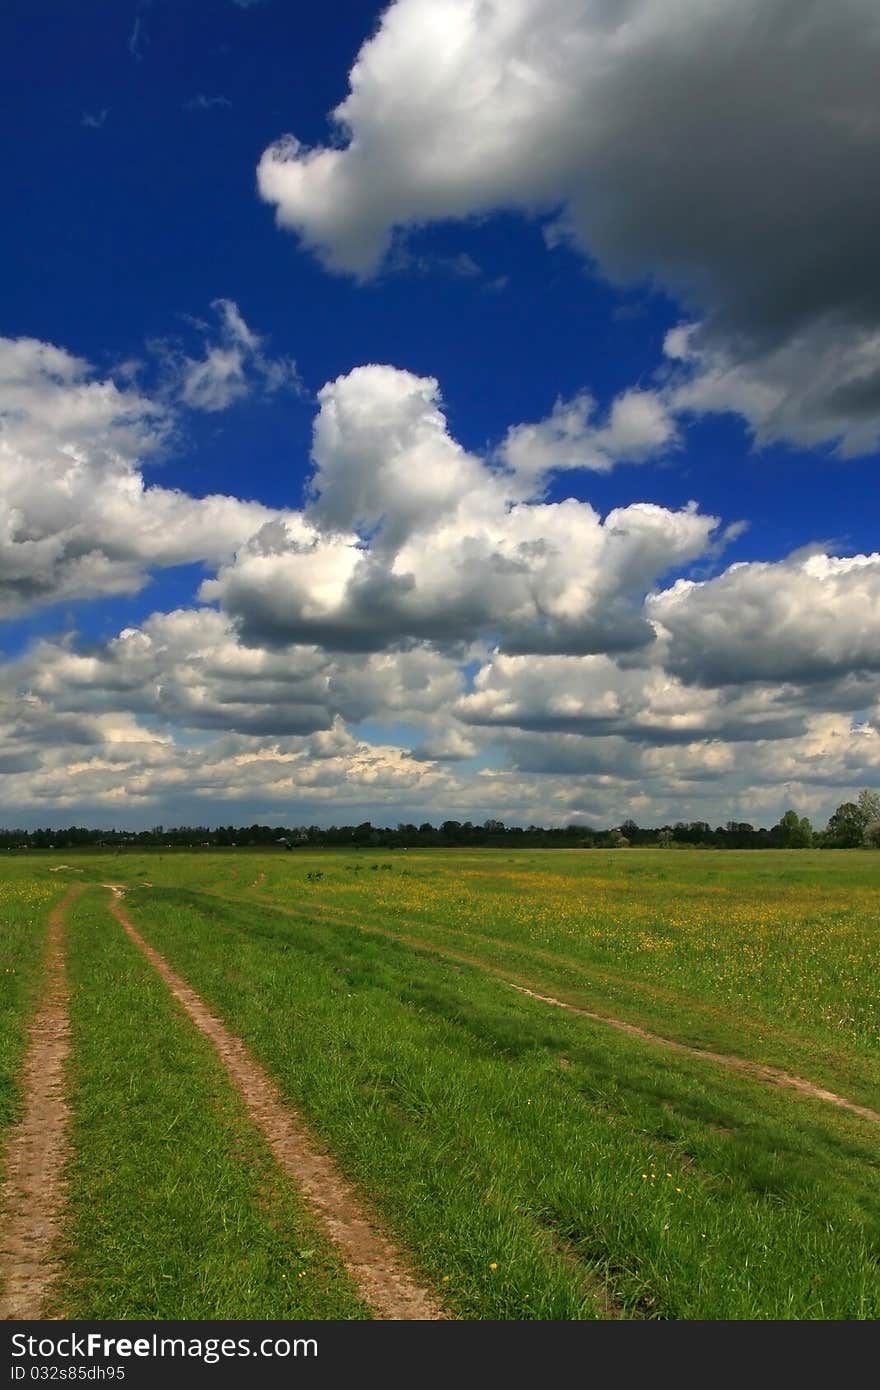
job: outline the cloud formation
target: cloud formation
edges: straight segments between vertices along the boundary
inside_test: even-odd
[[[654,640],[641,608],[645,591],[669,570],[681,568],[704,553],[719,522],[692,506],[676,512],[645,502],[613,510],[603,520],[589,504],[571,499],[553,504],[522,500],[516,481],[463,449],[448,433],[435,381],[385,366],[362,367],[322,388],[314,435],[315,470],[306,521],[315,531],[271,525],[256,535],[202,589],[202,598],[217,602],[237,621],[244,639],[259,645],[315,642],[334,649],[373,650],[420,641],[451,648],[493,636],[509,651],[532,652],[629,650]]]
[[[375,815],[421,819],[434,813],[540,820],[706,817],[775,818],[786,800],[823,815],[846,788],[880,772],[880,557],[801,552],[781,561],[733,564],[712,578],[687,578],[690,565],[715,560],[726,533],[694,505],[678,511],[640,502],[600,515],[585,501],[543,501],[547,472],[578,465],[587,446],[616,451],[626,439],[662,442],[666,417],[652,402],[624,402],[596,421],[589,400],[559,406],[547,426],[514,427],[495,456],[482,457],[464,448],[449,431],[437,382],[390,366],[366,365],[327,384],[318,395],[311,480],[301,505],[283,511],[232,497],[198,497],[145,483],[141,463],[166,447],[175,422],[171,406],[95,374],[86,362],[49,343],[0,339],[0,600],[5,615],[67,597],[127,591],[142,584],[152,567],[198,560],[210,570],[198,605],[156,614],[107,641],[43,640],[0,668],[0,774],[8,807],[129,810],[173,804],[198,817],[219,801],[264,808],[283,820]],[[262,352],[259,339],[227,304],[220,329],[247,356]],[[365,724],[399,732],[367,742],[358,730]]]
[[[584,468],[606,473],[618,462],[639,463],[670,450],[677,443],[677,428],[661,393],[642,389],[629,389],[613,399],[603,424],[594,420],[596,404],[589,392],[582,392],[569,401],[557,401],[550,416],[540,423],[515,425],[508,432],[499,449],[499,458],[522,480],[531,479],[535,486],[544,475],[556,470]]]
[[[158,452],[173,425],[168,410],[135,390],[95,376],[88,363],[61,348],[32,339],[0,339],[0,467],[3,483],[0,498],[0,616],[9,616],[34,606],[64,599],[133,592],[144,584],[149,568],[202,561],[216,565],[231,557],[238,546],[277,513],[254,503],[219,494],[198,499],[174,489],[146,484],[138,462]]]
[[[166,343],[157,345],[163,358],[166,372],[166,392],[191,409],[212,413],[220,412],[258,391],[270,395],[282,389],[300,394],[302,387],[295,361],[288,357],[273,358],[266,352],[264,340],[247,325],[235,301],[218,297],[211,305],[218,319],[217,329],[213,334],[207,325],[202,325],[205,333],[204,356],[194,358]]]
[[[658,283],[704,321],[689,345],[696,377],[688,407],[743,411],[759,438],[843,441],[844,452],[871,450],[880,436],[880,379],[876,371],[880,278],[875,250],[880,228],[880,182],[865,175],[880,158],[880,125],[876,118],[876,76],[880,59],[880,14],[873,0],[799,0],[535,0],[395,0],[350,69],[348,94],[332,114],[335,138],[324,147],[307,148],[290,134],[267,148],[258,166],[258,188],[282,226],[293,230],[330,270],[365,278],[375,273],[397,229],[510,208],[550,218],[548,241],[567,240],[616,283]]]
[[[679,578],[669,589],[648,597],[647,612],[664,636],[666,666],[690,682],[708,686],[737,685],[751,681],[816,682],[864,672],[880,673],[880,553],[839,558],[819,552],[772,563],[751,562],[733,565],[718,577],[701,583]]]

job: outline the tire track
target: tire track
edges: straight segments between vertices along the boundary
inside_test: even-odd
[[[408,934],[356,922],[339,915],[340,924],[408,945],[418,950],[476,968],[504,985],[538,1001],[602,1024],[673,1052],[709,1062],[750,1077],[822,1101],[876,1123],[880,1123],[880,1111],[853,1101],[808,1079],[773,1066],[733,1055],[700,1048],[658,1035],[640,1026],[614,1016],[591,1011],[552,996],[542,994],[532,989],[515,973],[491,966],[472,954],[461,952]],[[295,920],[302,915],[261,898],[273,910]],[[235,902],[218,894],[224,901]]]
[[[5,1279],[0,1301],[0,1319],[36,1320],[44,1316],[50,1287],[57,1273],[51,1250],[60,1231],[65,1195],[63,1172],[68,1150],[69,1111],[65,1098],[65,1069],[69,1052],[69,999],[65,965],[65,909],[84,889],[76,884],[52,910],[48,919],[43,997],[31,1026],[23,1073],[25,1101],[23,1116],[10,1133],[2,1201],[4,1230],[0,1241],[0,1263]]]
[[[544,1003],[607,1025],[644,1041],[662,1046],[671,1051],[708,1061],[784,1088],[789,1088],[812,1098],[824,1101],[879,1124],[880,1112],[852,1101],[799,1076],[771,1066],[731,1055],[698,1048],[657,1035],[639,1026],[620,1019],[592,1012],[543,994],[509,980],[501,981],[522,994]]]
[[[440,1320],[447,1316],[428,1291],[414,1280],[392,1243],[365,1214],[354,1191],[329,1156],[321,1151],[299,1115],[282,1097],[279,1089],[242,1043],[209,1009],[197,993],[171,969],[164,957],[142,937],[120,905],[124,890],[120,885],[104,884],[113,894],[109,910],[165,982],[194,1025],[212,1043],[228,1075],[242,1097],[252,1119],[263,1132],[278,1163],[289,1173],[336,1245],[361,1294],[381,1318],[397,1320]]]

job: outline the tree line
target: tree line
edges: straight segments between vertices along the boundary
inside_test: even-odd
[[[394,827],[379,827],[367,820],[357,825],[329,826],[182,826],[167,828],[161,824],[140,832],[77,827],[0,830],[0,849],[71,849],[81,847],[139,848],[144,847],[190,848],[275,847],[286,850],[322,846],[353,849],[455,847],[625,848],[631,846],[702,847],[726,849],[880,848],[880,793],[864,788],[853,800],[840,804],[823,830],[814,830],[809,820],[790,808],[770,829],[732,820],[714,828],[706,821],[683,822],[651,828],[641,827],[632,818],[605,830],[575,824],[563,827],[509,826],[493,818],[478,824],[447,819],[438,825],[399,823]]]

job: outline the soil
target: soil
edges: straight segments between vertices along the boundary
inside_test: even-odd
[[[228,1074],[242,1097],[253,1120],[264,1134],[277,1161],[290,1174],[339,1251],[362,1296],[380,1318],[399,1320],[439,1320],[447,1316],[430,1293],[416,1282],[399,1254],[364,1207],[329,1155],[322,1150],[297,1112],[282,1097],[277,1087],[241,1041],[212,1014],[197,993],[171,969],[164,957],[143,939],[121,906],[123,890],[119,885],[105,885],[114,894],[110,909],[136,946],[152,964],[196,1027],[211,1041]]]
[[[0,1241],[0,1266],[6,1279],[0,1297],[0,1318],[32,1320],[43,1318],[52,1282],[58,1272],[51,1251],[59,1234],[65,1199],[64,1170],[67,1155],[69,1110],[65,1101],[65,1070],[69,1049],[69,1015],[64,953],[64,909],[82,889],[77,885],[51,912],[48,921],[43,998],[31,1026],[23,1073],[24,1114],[10,1132],[2,1201],[3,1220]]]

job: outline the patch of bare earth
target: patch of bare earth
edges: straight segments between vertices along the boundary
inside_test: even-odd
[[[212,1014],[198,995],[141,936],[121,906],[122,890],[118,885],[105,885],[113,891],[112,912],[136,946],[154,967],[197,1028],[210,1040],[226,1070],[244,1100],[251,1117],[264,1134],[277,1161],[291,1175],[339,1251],[363,1298],[381,1318],[399,1320],[439,1320],[446,1316],[429,1292],[417,1284],[388,1238],[365,1213],[354,1192],[328,1155],[322,1152],[296,1111],[283,1100],[278,1088],[241,1042]]]
[[[0,1302],[0,1318],[30,1320],[42,1318],[56,1270],[51,1251],[59,1232],[65,1197],[63,1174],[67,1151],[69,1111],[64,1097],[64,1073],[69,1050],[69,1014],[64,952],[64,910],[81,889],[76,887],[52,910],[48,921],[43,998],[31,1026],[23,1074],[24,1114],[10,1132],[2,1200],[2,1234],[0,1238],[0,1265],[4,1278]]]

